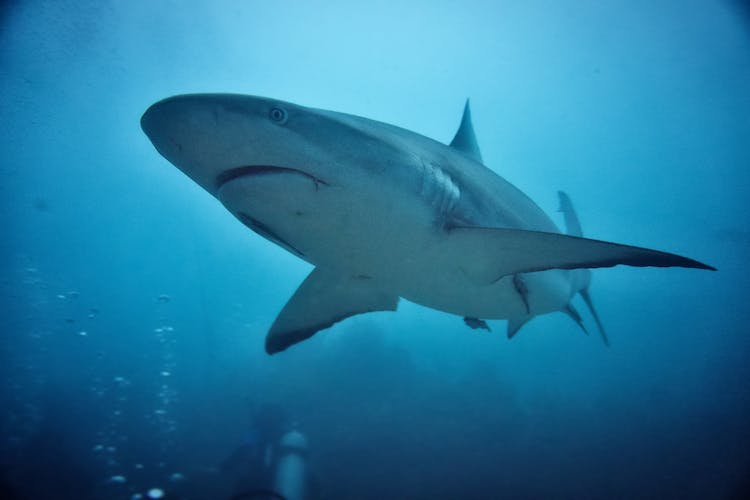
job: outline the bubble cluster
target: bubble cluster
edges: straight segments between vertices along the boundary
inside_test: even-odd
[[[102,323],[106,318],[85,288],[48,283],[35,265],[14,267],[14,293],[23,307],[23,316],[19,315],[13,329],[0,337],[0,348],[10,353],[0,368],[5,387],[0,396],[0,428],[2,432],[0,447],[6,454],[23,450],[51,417],[48,400],[55,401],[56,389],[72,381],[83,390],[76,395],[76,404],[87,405],[86,417],[76,432],[95,470],[100,471],[96,483],[96,498],[156,499],[165,497],[168,489],[185,487],[186,476],[170,465],[175,456],[178,425],[177,414],[179,369],[176,350],[178,336],[170,317],[171,296],[163,294],[156,297],[153,317],[142,323],[139,340],[131,343],[123,341],[123,330],[116,324]],[[142,354],[143,364],[135,368],[118,349],[128,349],[135,345]],[[137,332],[127,331],[128,339]]]
[[[175,406],[178,401],[178,394],[172,376],[178,371],[176,353],[177,335],[176,330],[169,322],[171,297],[166,294],[160,294],[157,299],[157,319],[158,325],[152,330],[157,344],[157,354],[156,361],[153,367],[153,379],[156,385],[156,397],[155,406],[147,417],[155,425],[159,446],[159,456],[162,462],[175,449],[178,424],[175,416]]]

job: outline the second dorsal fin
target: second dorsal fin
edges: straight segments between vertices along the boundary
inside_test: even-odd
[[[471,118],[471,114],[469,101],[467,98],[465,105],[461,122],[459,127],[453,139],[450,144],[450,146],[460,151],[475,160],[481,163],[483,162],[475,134]]]
[[[562,191],[558,191],[559,201],[560,202],[558,211],[563,213],[566,226],[566,231],[568,235],[580,237],[583,236],[581,225],[568,195]]]

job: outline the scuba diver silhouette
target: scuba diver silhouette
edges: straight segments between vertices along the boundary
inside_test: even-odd
[[[220,469],[223,473],[235,475],[236,479],[232,500],[308,500],[307,447],[307,440],[304,435],[293,429],[279,407],[265,404],[255,414],[252,427],[243,440],[221,464]]]

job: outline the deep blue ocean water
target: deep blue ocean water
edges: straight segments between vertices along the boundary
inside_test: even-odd
[[[251,461],[225,471],[221,464],[256,433],[297,428],[309,441],[310,499],[745,498],[750,490],[750,307],[750,173],[750,10],[741,2],[689,0],[685,2],[616,1],[372,2],[6,1],[0,4],[0,267],[0,495],[15,499],[130,499],[158,487],[170,498],[225,499],[247,485]],[[612,341],[607,349],[595,333],[586,337],[563,313],[537,317],[509,342],[503,321],[489,321],[493,331],[469,330],[458,317],[402,301],[398,311],[353,317],[276,356],[265,355],[262,339],[277,314],[311,266],[246,229],[209,195],[158,154],[140,128],[138,119],[151,103],[173,94],[236,91],[380,119],[448,143],[457,128],[465,99],[470,96],[478,139],[486,164],[524,191],[561,224],[555,191],[563,189],[574,199],[586,236],[677,252],[715,265],[719,271],[619,267],[594,271],[592,293]]]

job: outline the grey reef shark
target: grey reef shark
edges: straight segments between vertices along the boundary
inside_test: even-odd
[[[584,238],[577,215],[567,194],[558,193],[567,231],[563,233],[530,197],[484,165],[474,132],[467,100],[459,128],[450,146],[396,126],[353,115],[302,106],[264,97],[227,94],[195,94],[170,97],[151,105],[141,118],[141,127],[160,154],[216,198],[246,227],[315,266],[280,312],[266,335],[265,348],[269,354],[277,353],[350,316],[368,312],[396,310],[400,297],[424,306],[462,316],[469,327],[489,329],[486,319],[508,319],[507,334],[511,338],[532,317],[561,310],[583,328],[581,317],[570,301],[578,293],[589,307],[604,341],[609,343],[590,296],[591,269],[619,265],[715,269],[696,260],[661,251]]]

